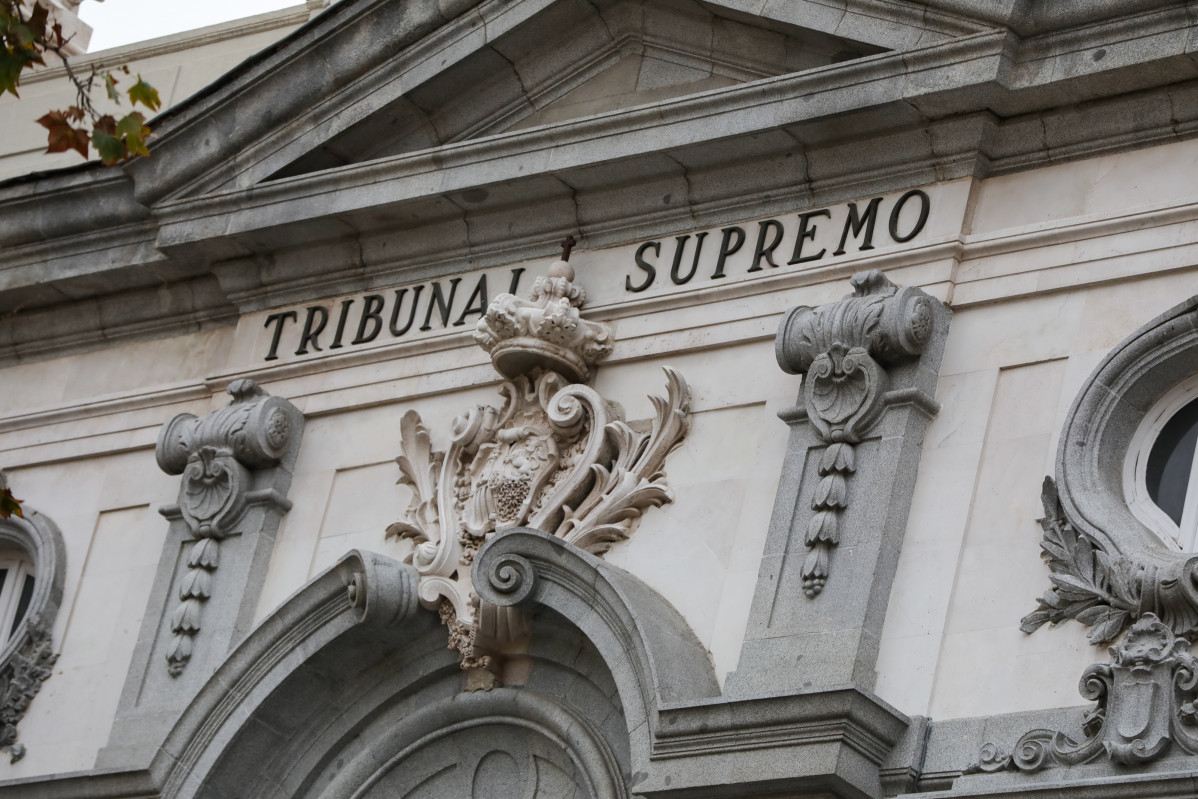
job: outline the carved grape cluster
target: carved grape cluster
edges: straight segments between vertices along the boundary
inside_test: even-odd
[[[504,520],[512,520],[517,519],[525,499],[530,489],[529,479],[496,481],[492,486],[492,493],[498,513],[498,518]]]

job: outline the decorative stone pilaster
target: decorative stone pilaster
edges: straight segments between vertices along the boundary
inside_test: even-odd
[[[192,657],[195,638],[200,631],[203,608],[213,594],[222,540],[247,531],[258,519],[246,515],[251,505],[263,506],[280,514],[290,509],[291,503],[275,487],[255,486],[253,471],[276,467],[298,441],[303,420],[297,409],[284,399],[267,395],[254,381],[245,379],[232,382],[227,391],[233,398],[231,405],[202,417],[182,413],[169,421],[160,432],[156,453],[159,466],[169,474],[182,475],[178,506],[162,509],[165,517],[184,522],[192,540],[186,562],[187,568],[178,589],[179,602],[171,616],[172,639],[165,656],[171,676],[179,676]]]
[[[252,627],[281,518],[292,507],[287,495],[304,425],[303,414],[286,399],[270,396],[254,380],[242,379],[227,387],[233,402],[202,417],[187,413],[175,416],[161,429],[156,452],[158,464],[166,473],[181,476],[177,504],[159,509],[170,525],[109,743],[98,758],[102,766],[135,766],[156,749],[182,709]]]
[[[784,318],[776,338],[776,354],[779,365],[788,374],[804,374],[803,397],[808,419],[825,445],[818,469],[820,480],[811,506],[814,513],[810,518],[805,541],[807,552],[802,569],[804,593],[811,599],[822,591],[829,574],[831,549],[839,544],[841,519],[847,504],[847,481],[855,471],[855,447],[872,427],[885,406],[881,400],[890,383],[884,366],[919,357],[932,335],[932,298],[917,288],[898,289],[879,270],[856,274],[850,281],[855,293],[838,303],[814,308],[802,306],[791,309]]]
[[[729,677],[729,691],[815,690],[818,685],[873,686],[877,647],[906,522],[925,430],[938,408],[933,398],[950,315],[942,304],[916,287],[897,288],[878,270],[852,276],[853,294],[821,307],[798,306],[785,313],[776,338],[776,357],[783,371],[804,376],[798,406],[779,413],[792,431],[739,670]]]
[[[1120,646],[1110,648],[1111,662],[1090,665],[1083,674],[1078,688],[1084,698],[1098,703],[1084,718],[1083,731],[1086,737],[1079,743],[1063,733],[1045,729],[1032,730],[1020,737],[1010,755],[992,742],[983,746],[979,761],[965,773],[1011,770],[1033,772],[1057,766],[1067,766],[1090,762],[1105,756],[1122,765],[1140,765],[1159,759],[1175,744],[1188,754],[1198,754],[1198,662],[1190,653],[1190,641],[1175,636],[1171,629],[1152,613],[1146,613],[1131,627]]]
[[[500,386],[503,407],[479,406],[454,420],[447,451],[438,451],[417,413],[410,411],[401,420],[400,482],[412,490],[411,506],[386,534],[414,540],[416,547],[410,559],[421,575],[420,597],[425,606],[438,611],[450,634],[450,648],[458,650],[472,689],[496,686],[502,653],[529,634],[523,611],[480,602],[471,580],[471,565],[482,543],[511,528],[530,527],[555,535],[597,556],[631,534],[644,510],[673,501],[662,470],[665,457],[686,436],[690,394],[681,376],[667,368],[667,398],[652,397],[656,412],[649,426],[633,428],[623,418],[623,409],[584,384],[612,348],[610,329],[579,316],[586,296],[567,260],[560,260],[535,282],[529,302],[509,294],[498,295],[479,324],[474,338],[491,355],[495,370],[509,379]]]

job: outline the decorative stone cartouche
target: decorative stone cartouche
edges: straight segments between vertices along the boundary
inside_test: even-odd
[[[453,421],[447,451],[435,450],[428,430],[413,410],[401,419],[400,482],[412,490],[411,502],[402,520],[388,527],[387,535],[413,539],[416,545],[410,559],[421,574],[420,597],[424,605],[439,612],[450,633],[450,647],[460,653],[462,666],[472,674],[471,689],[496,685],[501,654],[529,634],[522,612],[481,603],[471,583],[471,564],[482,543],[507,529],[530,526],[560,537],[596,555],[631,534],[644,510],[673,501],[661,468],[668,453],[681,442],[689,426],[689,391],[681,376],[667,367],[667,398],[651,397],[656,413],[647,428],[629,426],[620,407],[585,384],[601,359],[613,350],[609,327],[580,317],[586,296],[567,260],[572,243],[568,240],[561,259],[534,283],[529,302],[506,293],[494,299],[474,336],[505,380],[499,389],[504,405],[475,407]]]
[[[1089,665],[1083,674],[1078,688],[1083,697],[1098,704],[1084,717],[1083,732],[1086,737],[1079,743],[1059,731],[1038,729],[1025,733],[1009,755],[992,742],[983,745],[979,761],[965,773],[1013,770],[1032,772],[1056,766],[1076,765],[1099,759],[1103,754],[1121,765],[1140,765],[1160,758],[1175,744],[1186,753],[1198,754],[1198,662],[1190,653],[1190,641],[1175,636],[1171,629],[1152,613],[1144,613],[1129,630],[1120,646],[1110,648],[1111,661]]]

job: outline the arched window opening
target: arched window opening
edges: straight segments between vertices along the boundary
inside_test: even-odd
[[[1193,468],[1198,453],[1198,375],[1178,385],[1158,401],[1144,418],[1131,442],[1125,472],[1125,491],[1131,511],[1168,545],[1184,551],[1198,551],[1198,469]]]
[[[26,550],[12,548],[0,548],[0,641],[5,643],[14,635],[27,614],[34,595],[36,583],[36,573],[33,559]]]

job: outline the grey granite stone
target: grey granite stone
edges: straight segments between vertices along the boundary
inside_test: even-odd
[[[818,309],[795,308],[784,319],[777,338],[778,361],[786,371],[806,373],[800,407],[784,413],[791,435],[740,663],[725,685],[730,696],[758,695],[771,690],[804,693],[846,683],[872,689],[877,649],[906,522],[926,426],[937,407],[932,397],[949,321],[948,309],[918,290],[898,290],[878,274],[854,276],[855,295]],[[843,369],[868,371],[872,376],[861,384],[874,387],[839,399],[839,415],[823,418],[814,393],[837,357],[845,358]],[[853,304],[891,307],[877,327],[853,327],[868,317],[852,313]],[[914,338],[903,340],[899,329],[914,331]]]
[[[108,746],[98,757],[102,765],[145,765],[175,719],[250,629],[281,515],[291,507],[286,497],[302,434],[303,416],[289,401],[268,395],[252,381],[240,380],[230,386],[233,403],[200,419],[190,414],[177,415],[162,428],[157,452],[159,465],[170,474],[182,474],[178,505],[161,510],[171,523]]]

